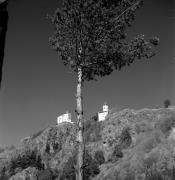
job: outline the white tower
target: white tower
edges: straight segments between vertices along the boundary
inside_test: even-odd
[[[98,120],[100,121],[104,121],[105,119],[108,114],[109,109],[107,103],[104,103],[103,106],[103,111],[99,112],[98,113]]]
[[[109,110],[107,103],[105,102],[103,105],[103,112],[108,112]]]

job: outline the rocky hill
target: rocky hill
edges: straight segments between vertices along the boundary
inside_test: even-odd
[[[84,138],[86,143],[84,165],[84,179],[103,180],[164,180],[162,179],[171,180],[175,179],[175,108],[160,109],[146,109],[136,110],[126,109],[119,112],[111,112],[107,117],[105,121],[101,122],[96,121],[96,117],[85,122],[85,129]],[[7,179],[14,180],[46,180],[53,179],[62,180],[66,179],[71,180],[75,180],[76,158],[77,154],[76,137],[75,138],[76,130],[73,123],[63,123],[59,125],[46,128],[29,137],[25,138],[14,148],[5,151],[1,151],[0,156],[0,179],[3,180]]]

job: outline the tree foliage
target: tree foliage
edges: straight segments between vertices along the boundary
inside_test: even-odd
[[[91,156],[88,151],[85,151],[84,160],[84,164],[82,168],[84,169],[83,178],[84,180],[88,180],[90,179],[99,173],[100,171],[98,167],[98,163],[97,165],[96,160],[94,160]],[[75,155],[74,156],[69,158],[68,162],[66,164],[63,168],[63,174],[61,174],[60,179],[64,179],[75,180],[76,178],[76,174],[75,176],[76,170],[76,161],[77,157],[76,159],[77,154]]]
[[[22,155],[20,155],[20,154],[16,157],[12,159],[11,158],[10,167],[10,173],[11,175],[15,174],[16,169],[25,169],[29,167],[35,167],[40,170],[43,170],[44,168],[44,164],[42,162],[41,156],[36,154],[38,153],[36,151],[32,151],[28,150]]]
[[[100,135],[101,128],[101,123],[97,121],[95,121],[91,119],[92,120],[87,120],[84,124],[84,139],[85,143],[91,142],[95,142],[101,140],[101,133]]]
[[[84,168],[83,175],[83,179],[85,180],[89,180],[93,178],[91,177],[93,177],[100,173],[100,170],[97,163],[96,162],[91,156],[88,152],[89,151],[85,151],[84,162],[83,170]]]
[[[95,152],[94,159],[96,160],[97,164],[101,165],[102,164],[105,162],[104,154],[103,151],[98,150],[98,151]]]
[[[143,0],[69,0],[63,0],[63,4],[62,7],[57,9],[53,17],[50,17],[55,28],[55,33],[50,39],[51,45],[60,55],[63,61],[64,65],[68,65],[70,69],[76,72],[78,67],[81,67],[83,72],[83,80],[95,80],[97,76],[102,76],[109,75],[114,69],[118,70],[127,65],[129,66],[136,59],[149,58],[156,54],[152,47],[158,45],[158,38],[154,37],[148,40],[145,40],[144,35],[138,35],[128,42],[127,39],[126,28],[131,26],[135,16],[136,10],[141,7]]]
[[[168,99],[167,98],[164,102],[164,107],[167,108],[171,105],[171,101]]]

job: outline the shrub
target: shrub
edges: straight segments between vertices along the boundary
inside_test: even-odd
[[[171,105],[171,101],[168,99],[167,98],[164,102],[164,107],[167,108]]]
[[[4,166],[0,171],[0,180],[2,179],[3,180],[8,179],[6,176],[6,167]]]
[[[125,127],[122,131],[120,138],[120,144],[122,148],[127,148],[129,145],[130,147],[130,145],[132,141],[131,135],[130,134],[128,126],[126,129]]]
[[[75,170],[76,162],[77,162],[76,159],[77,157],[75,153],[73,156],[68,159],[68,161],[63,168],[63,171],[59,178],[60,180],[64,180],[66,179],[71,180],[75,180],[76,178]]]
[[[156,170],[157,169],[150,169],[146,171],[146,173],[145,180],[164,180],[166,179],[162,178],[161,173]]]
[[[38,175],[38,180],[54,180],[52,179],[56,178],[53,172],[50,168],[47,168],[47,169],[40,171]]]
[[[100,132],[101,130],[101,126],[100,122],[92,120],[88,120],[90,121],[86,121],[84,125],[84,136],[85,142],[93,142],[101,140],[101,136]]]
[[[123,156],[122,149],[121,151],[121,146],[117,145],[116,145],[112,154],[110,161],[115,162],[119,160],[119,158],[122,158]]]
[[[175,113],[170,113],[166,115],[165,115],[159,119],[160,120],[156,123],[156,127],[158,127],[164,134],[168,133],[171,129],[173,127],[175,127]]]
[[[12,159],[11,158],[10,167],[10,173],[11,175],[15,174],[15,170],[18,169],[22,169],[22,170],[27,168],[28,167],[35,167],[40,170],[43,170],[44,168],[44,164],[42,164],[41,156],[39,155],[37,155],[36,151],[32,151],[28,150],[22,155],[20,155],[20,154],[16,157]]]
[[[93,177],[100,173],[100,171],[96,162],[91,156],[88,152],[88,151],[85,152],[84,163],[84,168],[83,166],[84,170],[83,179],[85,180],[89,180],[93,178],[91,177]]]
[[[61,143],[55,143],[57,142],[53,143],[53,150],[55,151],[59,151],[63,148],[62,147]]]
[[[50,145],[48,144],[46,144],[46,147],[45,152],[49,154],[50,152]]]
[[[84,172],[83,177],[84,180],[89,180],[93,177],[97,175],[100,171],[98,167],[98,166],[97,162],[93,159],[87,151],[85,153],[84,159],[84,163],[83,167],[84,171],[82,172]],[[68,179],[69,180],[75,180],[76,178],[76,167],[77,157],[75,154],[74,156],[69,158],[68,162],[66,164],[63,169],[63,172],[59,179],[62,180]]]
[[[96,161],[98,165],[100,165],[104,163],[105,161],[105,160],[104,156],[103,151],[96,151],[95,154],[94,158]]]
[[[0,147],[0,153],[4,152],[5,150],[5,149]]]

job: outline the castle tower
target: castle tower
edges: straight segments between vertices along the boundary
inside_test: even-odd
[[[109,112],[109,108],[107,104],[108,103],[104,103],[103,106],[103,111],[99,112],[98,113],[98,120],[100,121],[104,121]]]
[[[109,110],[109,108],[106,102],[103,104],[103,112],[108,112]]]

